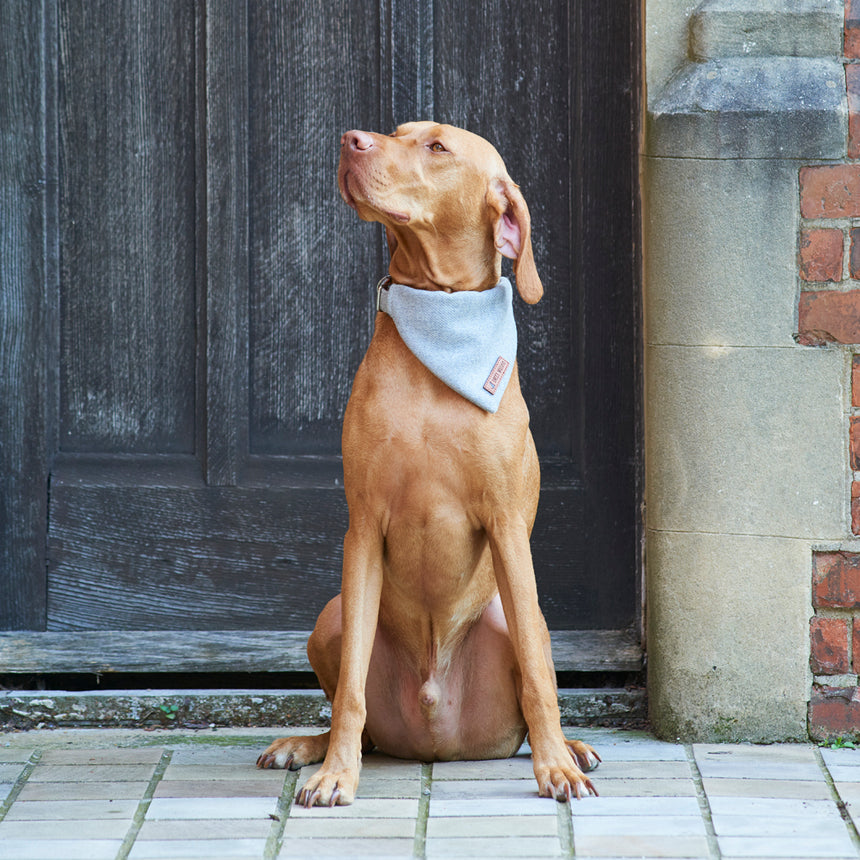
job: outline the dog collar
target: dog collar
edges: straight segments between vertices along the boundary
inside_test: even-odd
[[[448,386],[476,405],[490,413],[496,412],[512,373],[517,349],[517,334],[512,305],[513,291],[509,280],[503,277],[496,286],[487,290],[447,292],[422,290],[395,283],[387,276],[377,284],[377,310],[389,315],[410,351],[436,376]]]

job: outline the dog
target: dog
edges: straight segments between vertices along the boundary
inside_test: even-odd
[[[331,730],[321,735],[279,738],[258,759],[257,766],[296,769],[323,760],[296,797],[304,806],[350,804],[356,796],[362,753],[375,747],[393,756],[424,761],[505,758],[517,752],[528,733],[539,794],[562,801],[598,793],[585,773],[598,765],[599,755],[586,743],[566,740],[561,729],[549,635],[539,604],[529,544],[539,493],[539,466],[509,338],[512,323],[510,283],[501,277],[501,256],[511,258],[517,289],[525,303],[536,304],[544,292],[533,258],[529,210],[494,146],[472,132],[431,122],[401,124],[391,136],[354,130],[342,135],[338,182],[341,195],[362,220],[383,223],[390,255],[389,277],[380,283],[374,335],[355,377],[343,424],[343,468],[350,523],[344,541],[342,591],[324,607],[308,642],[308,657],[332,706]],[[508,336],[496,361],[492,339],[484,358],[469,351],[487,329]]]

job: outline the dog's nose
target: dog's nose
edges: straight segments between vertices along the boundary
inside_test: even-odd
[[[372,137],[368,134],[362,131],[356,130],[352,130],[345,133],[341,140],[341,145],[357,151],[366,151],[374,147],[374,143]]]

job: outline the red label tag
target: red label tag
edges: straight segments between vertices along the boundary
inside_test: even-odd
[[[503,378],[506,371],[509,366],[509,362],[500,355],[497,359],[491,372],[483,386],[486,391],[493,395],[496,393],[499,385]]]

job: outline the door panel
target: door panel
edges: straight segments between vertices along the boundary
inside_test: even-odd
[[[194,275],[195,271],[194,8],[190,2],[151,5],[124,0],[99,3],[88,0],[61,0],[60,5],[59,108],[59,214],[61,255],[60,442],[61,451],[143,453],[194,452],[195,360]]]
[[[299,15],[293,2],[261,2],[250,3],[250,109],[249,124],[251,369],[250,449],[253,454],[340,454],[340,423],[354,373],[367,346],[372,323],[372,285],[384,272],[378,238],[341,202],[336,183],[340,134],[351,127],[376,127],[379,123],[379,104],[366,96],[375,91],[380,69],[376,40],[378,11],[376,0],[318,0],[303,4]]]

